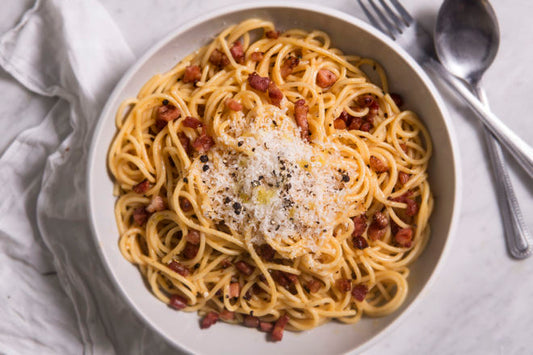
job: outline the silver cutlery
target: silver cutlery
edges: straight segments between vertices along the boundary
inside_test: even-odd
[[[434,51],[432,36],[420,26],[397,0],[389,0],[392,7],[383,0],[379,0],[381,7],[372,0],[366,0],[372,10],[365,6],[362,0],[358,0],[364,12],[372,24],[395,40],[425,68],[437,74],[457,92],[461,94],[478,115],[487,129],[485,135],[497,186],[497,194],[502,216],[507,244],[509,252],[513,257],[520,259],[530,256],[533,252],[530,234],[526,227],[504,163],[501,148],[493,137],[498,137],[531,177],[533,172],[531,164],[531,148],[498,120],[478,98],[486,102],[483,91],[478,86],[482,75],[494,59],[499,45],[499,33],[495,16],[488,2],[481,2],[477,0],[446,0],[441,9],[437,26],[436,44],[437,52]],[[509,146],[509,140],[518,139],[515,146]],[[477,38],[464,37],[465,33]],[[476,13],[465,13],[467,9]],[[503,132],[496,130],[504,126]],[[446,68],[441,65],[437,58],[439,58]],[[461,29],[466,29],[464,33],[459,33]],[[467,7],[471,2],[473,7]],[[478,46],[471,45],[475,42]]]
[[[446,0],[442,5],[438,14],[435,32],[435,45],[437,56],[447,70],[467,83],[474,94],[488,107],[486,96],[480,87],[479,83],[484,73],[492,63],[497,53],[499,45],[499,28],[495,13],[488,1],[470,0]],[[529,241],[531,237],[523,218],[507,169],[501,147],[490,131],[484,129],[484,135],[497,189],[497,195],[503,222],[505,235],[509,252],[513,257],[521,259],[531,255],[533,251]]]
[[[462,81],[450,73],[440,64],[436,58],[431,34],[424,30],[410,15],[398,0],[389,0],[392,7],[383,0],[379,0],[382,8],[378,7],[374,0],[367,0],[380,22],[376,18],[364,4],[362,0],[358,0],[363,10],[370,21],[376,28],[387,34],[399,44],[423,67],[427,70],[433,72],[439,76],[467,102],[483,123],[508,150],[526,172],[533,178],[533,149],[500,120],[482,103],[478,99]]]

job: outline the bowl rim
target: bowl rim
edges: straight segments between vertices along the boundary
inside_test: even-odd
[[[159,325],[149,319],[126,292],[114,270],[110,266],[107,256],[100,247],[99,236],[96,230],[95,206],[92,200],[94,187],[92,185],[93,167],[96,163],[96,144],[101,134],[105,119],[110,115],[115,101],[128,82],[132,78],[142,65],[168,43],[190,29],[203,23],[234,13],[249,10],[258,9],[285,8],[320,13],[345,21],[359,28],[382,41],[397,53],[414,70],[433,97],[443,119],[450,143],[454,174],[453,210],[451,216],[448,233],[442,250],[433,270],[425,283],[409,305],[395,318],[373,336],[354,348],[349,352],[361,352],[368,349],[382,339],[384,335],[392,331],[403,321],[421,301],[421,295],[427,293],[434,283],[443,266],[444,261],[450,252],[452,242],[455,237],[462,201],[462,172],[458,141],[453,124],[443,99],[434,84],[422,67],[401,47],[385,34],[359,18],[336,9],[321,5],[290,1],[275,0],[266,2],[257,1],[218,7],[194,19],[185,20],[183,24],[177,27],[166,35],[151,47],[130,66],[117,83],[108,98],[98,118],[91,140],[87,163],[86,182],[87,203],[91,233],[99,256],[110,279],[122,298],[126,300],[129,307],[143,323],[147,325],[156,333],[161,336],[172,346],[185,352],[192,353],[192,349],[170,337]]]

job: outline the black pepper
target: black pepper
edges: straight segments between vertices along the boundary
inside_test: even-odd
[[[244,144],[242,143],[244,142],[240,141],[237,143],[238,147],[240,147]]]
[[[210,167],[206,164],[204,165],[203,165],[202,169],[204,172],[208,170],[209,168]]]
[[[204,155],[200,156],[200,161],[204,163],[208,162],[209,160],[208,156],[207,155]]]
[[[387,118],[388,118],[388,113],[384,113],[384,117]]]
[[[188,183],[188,178],[186,177],[184,177],[183,180],[184,183]]]
[[[166,99],[165,98],[162,102],[163,105],[168,105],[169,103],[170,102]]]
[[[240,214],[242,209],[242,205],[240,203],[236,202],[232,204],[232,206],[234,210],[234,213],[238,215]]]
[[[231,200],[229,197],[225,197],[224,199],[224,203],[228,204]]]
[[[343,174],[342,177],[342,182],[349,182],[350,180],[350,178],[348,174]]]

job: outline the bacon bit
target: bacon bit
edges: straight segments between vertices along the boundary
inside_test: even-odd
[[[187,307],[187,300],[183,297],[179,295],[172,295],[170,298],[169,303],[168,305],[172,308],[178,310],[180,310],[186,307]]]
[[[178,137],[182,146],[187,154],[190,154],[191,147],[189,138],[182,132],[178,132]]]
[[[362,123],[359,129],[360,131],[369,132],[373,127],[372,123],[366,121]]]
[[[353,216],[354,230],[352,236],[356,237],[357,236],[361,236],[364,232],[366,230],[367,224],[366,222],[367,218],[365,214],[354,217]]]
[[[230,49],[230,52],[235,61],[239,64],[243,64],[244,62],[244,50],[240,41],[235,41]]]
[[[249,315],[245,316],[243,320],[243,324],[247,327],[253,328],[257,328],[258,327],[260,322],[259,319],[259,318],[252,316]]]
[[[407,192],[400,196],[392,199],[393,201],[398,202],[406,203],[407,207],[406,208],[406,215],[409,216],[415,216],[417,213],[419,209],[418,203],[411,198],[410,197],[412,196],[413,192],[411,191],[407,191]]]
[[[368,230],[367,234],[370,239],[375,241],[376,240],[380,239],[385,235],[386,229],[384,229],[388,226],[389,222],[387,218],[384,214],[380,212],[376,212],[373,217],[373,220]]]
[[[283,337],[283,332],[285,327],[288,322],[289,318],[286,314],[282,316],[276,321],[276,322],[272,331],[271,336],[272,341],[281,341]]]
[[[345,293],[350,291],[351,289],[351,280],[345,279],[346,278],[341,278],[336,281],[336,286],[341,292]]]
[[[179,197],[179,201],[180,207],[184,212],[188,212],[188,211],[192,210],[193,207],[191,203],[187,198],[183,197]]]
[[[372,240],[374,241],[377,240],[381,240],[385,234],[386,233],[386,229],[381,229],[375,225],[373,224],[371,224],[367,232],[368,237]]]
[[[259,324],[259,330],[265,332],[270,333],[274,327],[274,324],[269,322],[260,321]]]
[[[224,269],[230,267],[232,264],[229,258],[227,259],[222,260],[220,264]]]
[[[248,76],[248,82],[252,88],[262,92],[266,92],[269,87],[270,79],[267,77],[262,77],[260,76],[255,72]]]
[[[399,144],[402,150],[406,153],[408,153],[408,148],[406,144],[405,143],[401,143]]]
[[[367,114],[364,118],[368,123],[373,124],[374,119],[377,115],[379,111],[379,104],[376,102],[375,102],[369,107],[369,111]]]
[[[277,87],[273,81],[270,81],[268,87],[268,93],[271,103],[272,104],[280,108],[280,104],[283,98],[283,94],[281,90]]]
[[[289,56],[284,62],[280,68],[280,72],[283,79],[286,79],[287,76],[291,74],[296,66],[298,66],[299,62],[299,58],[297,57]]]
[[[149,216],[148,212],[146,211],[145,207],[137,207],[133,212],[133,218],[134,220],[137,225],[141,226],[145,224]]]
[[[249,276],[253,273],[254,269],[254,267],[253,267],[247,263],[241,260],[236,263],[235,264],[236,268],[245,275],[248,276]]]
[[[345,121],[340,118],[336,118],[338,119],[335,119],[333,125],[334,123],[334,128],[340,130],[345,129],[347,128],[346,123]]]
[[[235,313],[224,309],[220,312],[219,317],[223,320],[230,321],[228,320],[233,320],[235,317]]]
[[[349,125],[351,117],[344,109],[339,116],[336,118],[343,121],[348,125]]]
[[[232,298],[239,297],[240,293],[240,284],[237,282],[233,282],[235,283],[230,283],[229,288],[229,297]]]
[[[309,142],[309,126],[307,117],[308,111],[308,107],[306,104],[305,100],[301,99],[295,102],[294,111],[295,119],[297,124],[300,128],[301,132],[301,138],[305,141]]]
[[[258,294],[262,292],[262,290],[260,286],[256,283],[255,282],[252,286],[251,290],[253,294]],[[247,294],[249,292],[248,290]]]
[[[382,229],[388,226],[389,224],[389,222],[386,216],[381,212],[376,212],[373,217],[373,219],[372,224],[375,225],[380,229]]]
[[[188,242],[187,242],[182,253],[185,258],[191,260],[189,259],[194,259],[198,253],[199,247],[195,245]]]
[[[319,291],[322,286],[322,283],[318,280],[314,278],[307,282],[306,286],[310,293],[315,293]]]
[[[190,270],[179,262],[172,260],[168,265],[169,268],[182,276],[186,277],[187,276],[190,274]]]
[[[355,248],[363,250],[364,249],[368,247],[368,243],[364,237],[360,236],[356,236],[352,238],[352,241]]]
[[[203,123],[198,119],[193,117],[187,116],[182,122],[183,126],[195,129],[203,126]]]
[[[150,204],[146,207],[146,211],[149,213],[153,213],[157,211],[161,211],[165,209],[166,205],[162,197],[158,195],[154,196],[153,196],[151,201]]]
[[[133,186],[132,190],[137,193],[142,194],[143,194],[152,187],[152,186],[148,180],[146,179],[141,182]]]
[[[275,255],[275,250],[268,244],[267,243],[260,245],[258,248],[258,254],[266,261],[272,261]]]
[[[275,39],[279,38],[280,34],[280,31],[276,31],[270,30],[265,33],[265,36],[270,39]]]
[[[410,178],[410,174],[408,174],[404,172],[399,172],[399,173],[398,177],[401,184],[404,185],[408,182]]]
[[[208,328],[217,322],[219,318],[219,314],[213,311],[212,311],[208,313],[207,313],[205,317],[202,319],[201,324],[201,329],[206,329]]]
[[[362,118],[360,117],[353,117],[352,115],[348,129],[351,130],[362,130],[362,128],[363,124],[367,124],[367,122],[364,122]]]
[[[376,98],[373,96],[369,94],[364,94],[366,95],[359,96],[357,99],[357,104],[362,107],[370,107],[376,103]]]
[[[408,227],[410,228],[403,228],[398,230],[394,237],[395,242],[399,245],[399,246],[408,248],[411,247],[412,243],[412,238],[413,232],[412,228]]]
[[[183,82],[186,83],[195,83],[201,79],[201,68],[197,65],[191,65],[186,67],[183,78]]]
[[[250,54],[250,59],[253,61],[257,62],[261,61],[264,57],[264,53],[262,52],[254,52]]]
[[[243,107],[243,105],[236,100],[234,99],[230,99],[226,100],[226,105],[230,110],[235,111],[241,111]]]
[[[316,82],[319,87],[324,88],[328,88],[334,84],[337,80],[338,79],[336,74],[335,74],[331,71],[327,69],[320,69],[318,73],[317,72]]]
[[[394,93],[390,93],[390,96],[392,100],[393,100],[397,107],[401,107],[402,106],[404,102],[402,96],[401,96],[398,94]]]
[[[273,270],[271,273],[271,275],[275,282],[282,287],[287,288],[290,284],[290,282],[288,278],[286,278],[285,273],[282,272],[278,270]]]
[[[205,153],[209,151],[215,144],[215,143],[214,139],[210,136],[206,134],[202,134],[193,141],[192,145],[197,151],[201,153]]]
[[[369,161],[370,165],[370,166],[374,171],[378,173],[382,173],[388,171],[389,168],[388,167],[383,161],[378,158],[374,156],[371,156]]]
[[[408,199],[406,200],[407,206],[406,211],[406,215],[411,217],[416,215],[419,209],[417,202],[412,199]]]
[[[225,53],[217,49],[215,49],[211,54],[209,58],[209,61],[213,64],[220,68],[222,68],[230,64],[230,60],[229,59]]]
[[[185,237],[186,240],[190,243],[194,245],[196,245],[200,244],[201,239],[201,235],[200,234],[197,230],[191,229],[190,229],[188,233]]]
[[[181,113],[179,109],[173,105],[169,104],[165,105],[163,105],[159,107],[158,106],[157,112],[156,125],[159,129],[163,129],[168,123],[169,122],[179,118],[181,115]]]
[[[298,281],[298,276],[290,273],[284,273],[285,278],[292,284],[296,284]]]
[[[368,288],[366,285],[362,284],[359,284],[354,286],[351,293],[352,295],[357,301],[362,302],[365,298],[368,292]]]

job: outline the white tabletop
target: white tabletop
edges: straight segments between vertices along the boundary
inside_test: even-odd
[[[467,353],[472,354],[516,354],[531,353],[533,348],[533,257],[522,261],[512,260],[507,253],[493,184],[478,122],[465,105],[451,96],[446,90],[442,90],[458,135],[463,169],[463,194],[462,213],[455,240],[441,273],[432,287],[409,315],[380,342],[365,352],[365,354],[427,354]],[[529,105],[533,97],[533,25],[530,18],[533,11],[533,2],[529,0],[493,0],[492,4],[500,21],[501,41],[499,53],[494,63],[485,76],[482,84],[486,91],[493,111],[528,143],[533,144],[533,119]],[[162,0],[154,1],[132,0],[107,0],[102,2],[115,19],[135,54],[139,56],[172,29],[187,20],[211,10],[229,4],[241,3],[243,0]],[[533,230],[533,183],[510,161],[510,171],[526,223]],[[428,28],[432,28],[441,0],[401,0],[411,13]],[[318,0],[308,2],[322,3],[366,20],[355,0],[330,0],[326,3]],[[0,110],[11,102],[11,97],[18,94],[16,87],[5,84],[11,79],[2,71],[0,85],[5,89],[0,97]],[[16,16],[0,22],[0,33],[4,32],[18,20]],[[0,154],[14,136],[9,132],[0,138]],[[9,1],[16,5],[15,13],[31,6],[31,1]],[[25,92],[19,95],[32,95]]]

